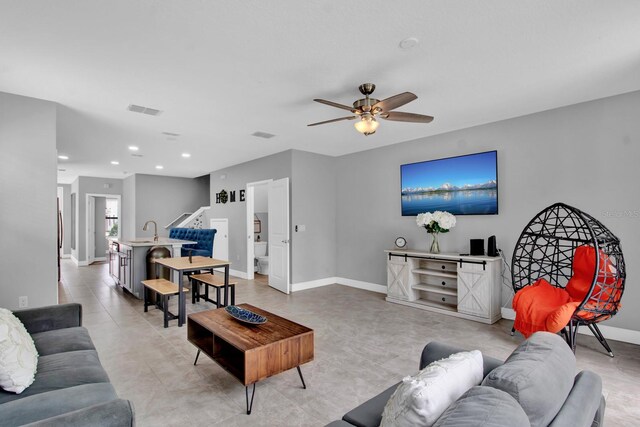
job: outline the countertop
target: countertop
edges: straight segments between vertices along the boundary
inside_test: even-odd
[[[145,237],[143,238],[136,238],[131,240],[121,239],[114,239],[113,241],[120,244],[133,247],[150,247],[159,245],[161,246],[165,246],[169,245],[174,246],[190,244],[195,244],[198,242],[185,240],[160,237],[156,243],[152,237]]]

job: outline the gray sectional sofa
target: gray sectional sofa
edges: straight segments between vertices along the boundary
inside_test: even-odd
[[[471,426],[512,427],[521,425],[563,427],[602,427],[605,407],[601,378],[597,374],[586,370],[576,374],[575,357],[563,339],[551,333],[541,332],[534,335],[519,345],[505,362],[483,355],[484,379],[480,386],[474,387],[449,406],[434,425],[440,427],[454,426],[459,427]],[[341,420],[330,423],[327,427],[379,427],[384,407],[399,384],[395,385],[347,413]],[[423,369],[432,362],[466,350],[432,341],[423,350],[419,367]],[[492,399],[496,394],[501,394],[498,399]]]
[[[118,398],[100,361],[98,355],[86,328],[82,327],[82,308],[80,304],[65,304],[61,305],[18,311],[14,312],[32,336],[39,354],[37,372],[33,384],[20,394],[11,393],[0,389],[0,425],[5,426],[17,426],[21,425],[38,426],[134,426],[134,412],[131,402]]]

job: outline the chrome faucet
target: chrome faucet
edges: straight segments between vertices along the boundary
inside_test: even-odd
[[[143,227],[143,231],[147,231],[147,228],[149,223],[153,223],[154,227],[154,242],[158,242],[157,225],[157,224],[155,221],[151,220],[147,221],[146,221]]]

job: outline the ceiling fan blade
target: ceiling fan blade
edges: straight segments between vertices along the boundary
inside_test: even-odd
[[[347,116],[349,117],[344,117],[330,120],[319,122],[306,125],[309,126],[313,126],[325,124],[339,121],[346,120],[352,120],[357,118],[359,116]]]
[[[341,104],[336,103],[331,101],[320,99],[314,99],[315,102],[318,102],[327,105],[346,110],[350,111],[355,113],[356,110],[353,107]]]
[[[382,111],[387,112],[406,104],[418,98],[416,95],[410,92],[405,92],[385,99],[373,105],[372,108],[374,111],[377,107]]]
[[[380,115],[381,118],[392,121],[412,122],[417,123],[429,123],[435,119],[431,116],[424,115],[411,113],[401,112],[390,112],[388,113],[384,113]]]

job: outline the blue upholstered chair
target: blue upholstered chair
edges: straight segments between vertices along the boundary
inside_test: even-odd
[[[190,252],[194,256],[212,257],[214,239],[217,229],[202,229],[180,228],[172,228],[170,230],[169,237],[171,238],[183,240],[196,241],[196,244],[183,245],[181,252],[181,256],[188,256]]]

